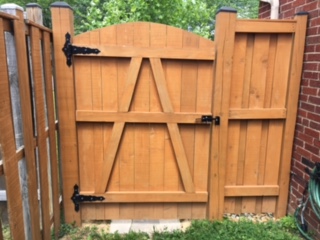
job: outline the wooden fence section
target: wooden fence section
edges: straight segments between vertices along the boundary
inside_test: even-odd
[[[23,9],[18,6],[10,4],[1,6],[1,10],[6,12],[0,12],[0,138],[0,145],[2,150],[3,172],[5,177],[10,228],[13,239],[51,239],[51,229],[53,225],[57,234],[60,224],[58,165],[56,138],[56,125],[54,105],[54,96],[52,66],[52,32],[38,23],[28,20],[24,20]],[[35,5],[28,5],[28,19],[38,19],[41,8]],[[17,143],[18,128],[22,130],[21,144]],[[21,111],[21,116],[16,115]],[[12,66],[13,62],[17,64]]]
[[[224,212],[272,212],[279,216],[284,216],[286,212],[290,163],[302,65],[307,16],[300,14],[293,20],[280,21],[238,20],[233,9],[222,9],[218,15],[214,43],[189,33],[166,26],[149,23],[131,23],[112,26],[73,36],[73,11],[66,3],[57,3],[52,6],[53,24],[59,107],[65,199],[64,206],[67,221],[81,223],[82,220],[128,218],[144,219],[157,218],[221,218]],[[61,49],[64,44],[67,31],[75,45],[99,49],[100,53],[96,55],[74,54],[70,68],[65,63],[65,57]],[[73,184],[80,184],[80,193],[86,195],[105,196],[105,201],[81,204],[80,212],[75,212],[73,204],[69,199],[73,192]],[[202,115],[212,115],[220,118],[220,124],[208,126],[200,125],[194,120]]]
[[[221,116],[221,126],[213,131],[212,152],[210,203],[210,218],[221,218],[224,213],[257,212],[271,212],[280,217],[286,214],[288,192],[289,188],[290,167],[301,74],[305,39],[307,14],[298,14],[294,20],[278,21],[252,20],[237,20],[235,12],[229,9],[217,15],[216,42],[217,50],[214,103],[214,114]]]

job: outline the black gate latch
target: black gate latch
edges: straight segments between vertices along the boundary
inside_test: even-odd
[[[214,124],[216,125],[220,125],[220,118],[219,116],[215,117],[214,117],[210,115],[205,115],[201,117],[201,123],[211,124],[214,120]]]
[[[100,53],[100,50],[98,49],[94,49],[85,47],[73,46],[71,43],[71,35],[68,33],[65,34],[66,41],[62,50],[64,53],[66,57],[67,61],[67,65],[70,67],[72,64],[72,55],[75,54],[96,54]]]
[[[71,198],[75,206],[75,211],[78,212],[80,208],[79,209],[79,205],[82,201],[83,202],[102,201],[106,199],[105,198],[101,196],[100,197],[98,196],[84,195],[80,195],[79,192],[79,186],[76,184],[74,187],[74,192]]]

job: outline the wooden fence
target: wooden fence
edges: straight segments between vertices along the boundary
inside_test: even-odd
[[[51,239],[51,230],[53,225],[57,234],[60,224],[59,189],[57,151],[56,138],[57,132],[54,105],[53,73],[52,66],[52,34],[51,30],[41,25],[41,8],[33,4],[27,6],[28,20],[24,20],[23,8],[12,4],[1,5],[0,20],[0,143],[2,159],[1,172],[5,176],[9,221],[12,239]]]
[[[220,11],[217,16],[215,36],[215,43],[202,44],[203,39],[182,30],[174,30],[168,26],[142,23],[135,23],[112,26],[73,36],[73,11],[67,4],[56,3],[52,11],[61,134],[64,187],[65,214],[68,222],[75,221],[80,224],[83,220],[96,219],[133,218],[145,219],[156,218],[222,218],[224,212],[271,212],[280,217],[286,214],[290,174],[290,166],[304,49],[307,14],[298,14],[296,19],[279,21],[263,20],[241,20],[236,18],[236,11],[227,8]],[[71,33],[71,41],[77,46],[101,49],[98,55],[75,54],[71,67],[64,63],[65,56],[61,50],[67,32]],[[69,199],[73,192],[74,183],[79,185],[81,194],[104,196],[104,200],[100,202],[83,203],[79,212],[75,212],[73,204]],[[196,116],[201,114],[199,108],[221,122],[199,133],[202,126],[197,125]],[[166,180],[177,178],[180,185],[172,190],[166,186]],[[164,166],[169,159],[173,169],[168,178],[163,179],[167,170]],[[209,70],[204,75],[202,67],[205,61],[209,61]],[[216,54],[205,59],[203,52]],[[198,163],[206,158],[208,165]],[[199,138],[203,141],[199,152]],[[152,147],[156,138],[158,147]],[[164,148],[164,141],[169,142]]]
[[[85,56],[74,56],[74,66],[68,67],[65,63],[65,57],[61,49],[65,41],[65,34],[69,32],[73,41],[73,10],[63,2],[53,5],[53,32],[32,20],[42,19],[38,14],[39,8],[34,5],[29,6],[29,20],[24,20],[22,8],[7,8],[7,13],[0,12],[0,144],[3,163],[0,173],[5,176],[10,226],[13,239],[50,239],[50,230],[54,225],[56,235],[60,225],[57,144],[57,124],[54,108],[53,60],[52,39],[54,44],[59,103],[62,151],[62,164],[64,184],[68,184],[64,191],[64,204],[67,221],[80,223],[84,219],[95,219],[102,206],[105,211],[100,219],[108,219],[119,212],[122,203],[130,210],[139,210],[138,218],[164,217],[168,218],[186,216],[186,208],[191,214],[194,207],[200,209],[201,215],[189,215],[193,218],[221,218],[225,212],[272,212],[280,217],[286,214],[292,146],[302,65],[307,17],[301,13],[293,20],[278,21],[258,20],[250,21],[237,19],[235,10],[225,8],[217,15],[215,43],[167,26],[142,23],[112,27],[90,32],[74,38],[77,45],[97,47],[101,44],[102,52],[95,61]],[[95,124],[99,127],[89,127],[89,133],[96,132],[104,126],[113,126],[111,122],[120,129],[112,136],[120,144],[122,130],[138,133],[136,152],[127,152],[121,168],[135,164],[136,172],[147,186],[143,189],[117,192],[99,183],[98,190],[91,192],[93,186],[87,186],[87,193],[104,195],[107,199],[96,206],[89,204],[76,213],[70,198],[73,192],[72,184],[83,183],[79,175],[79,158],[81,164],[89,164],[90,148],[105,153],[80,137],[87,126]],[[92,100],[89,94],[80,94],[77,100],[73,95],[88,91],[91,82],[101,83],[95,74],[91,74],[91,68],[96,67],[101,73],[106,63],[116,57],[125,59],[114,59],[117,67],[126,66],[132,71],[127,79],[123,68],[118,77],[114,74],[111,79],[120,82],[118,94],[123,94],[123,89],[133,92],[137,83],[138,95],[133,98],[131,94],[120,95],[114,99],[124,99],[125,103],[118,112],[115,106],[100,110],[101,116],[94,112],[95,120],[81,115],[79,101]],[[149,169],[149,164],[157,160],[164,170],[161,156],[168,156],[168,148],[170,152],[170,162],[178,187],[173,190],[168,188],[170,198],[155,190],[149,182],[151,174],[140,169]],[[201,112],[189,113],[196,107],[187,104],[203,103],[207,112],[220,119],[220,124],[201,126],[189,115],[199,117]],[[112,154],[107,154],[103,164],[108,170],[104,183],[111,179],[111,187],[120,182],[111,173],[115,169],[110,163],[120,166],[117,162],[117,148],[113,142]],[[145,99],[151,99],[156,104],[154,108],[140,109],[130,108],[130,102],[140,101],[142,108]],[[144,144],[144,137],[151,142],[160,133],[164,147],[157,148]],[[201,136],[196,139],[205,139],[206,151],[201,151],[201,142],[197,144],[197,151],[190,143],[190,136]],[[206,155],[208,166],[197,165],[198,157],[191,151],[196,151],[202,156]],[[196,176],[203,177],[201,192],[197,188]],[[205,81],[211,88],[205,88],[200,73],[206,68]],[[166,208],[164,203],[173,205],[182,204],[182,210],[177,212],[177,207]],[[156,148],[157,154],[141,154],[147,145],[149,153]],[[152,215],[145,214],[141,209],[151,208],[154,203]],[[108,33],[107,42],[98,38],[103,32]],[[194,93],[200,85],[206,95]],[[189,84],[175,84],[174,79],[184,82],[186,78]],[[174,75],[169,85],[166,79],[173,71]],[[176,58],[177,53],[182,54],[177,62],[167,58]],[[112,33],[118,30],[120,38],[115,39]],[[196,129],[203,131],[204,135],[197,135]],[[125,121],[129,122],[129,128],[123,128]],[[149,44],[149,39],[162,41]],[[134,36],[134,25],[139,28]],[[181,42],[175,40],[177,35],[181,37]],[[142,92],[147,98],[138,98]],[[145,116],[152,116],[152,120],[146,120]],[[168,45],[169,40],[178,46]],[[101,95],[108,91],[116,92],[107,88]],[[177,97],[177,92],[186,97]],[[140,32],[151,34],[140,36]],[[129,116],[128,120],[122,120],[124,116]],[[95,166],[101,173],[103,168]],[[97,74],[103,78],[107,74]],[[88,112],[97,109],[84,109]],[[136,124],[137,118],[142,123]],[[170,57],[163,55],[169,53]]]

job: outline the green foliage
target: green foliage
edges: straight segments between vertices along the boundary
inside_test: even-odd
[[[257,18],[259,1],[255,0],[165,0],[65,0],[74,9],[75,15],[75,30],[77,34],[82,32],[115,24],[138,21],[145,21],[161,23],[181,28],[187,30],[191,30],[196,33],[207,38],[211,38],[214,27],[214,21],[217,10],[223,6],[229,6],[238,10],[238,17],[247,18]],[[44,22],[44,26],[51,27],[50,4],[56,0],[36,0],[31,2],[39,4],[43,8]],[[21,6],[25,7],[31,0],[0,0],[0,5],[8,2],[15,3]]]
[[[75,227],[74,225],[63,225],[61,230],[65,233],[68,233],[65,239],[78,240],[78,239],[99,240],[146,240],[150,239],[157,240],[205,240],[209,239],[222,240],[228,239],[229,240],[257,240],[255,239],[264,240],[297,240],[301,239],[295,226],[293,217],[286,217],[276,221],[271,221],[264,223],[254,223],[251,221],[245,220],[241,220],[238,222],[234,222],[229,220],[217,221],[201,220],[193,221],[190,227],[185,232],[178,230],[171,232],[166,230],[161,232],[155,231],[150,238],[148,234],[140,232],[138,233],[134,232],[130,232],[127,234],[121,234],[117,233],[113,234],[108,233],[103,230],[99,231],[97,227],[88,227],[80,229]]]

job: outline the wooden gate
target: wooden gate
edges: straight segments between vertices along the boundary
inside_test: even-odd
[[[237,20],[235,11],[226,8],[218,14],[216,30],[216,51],[214,43],[188,32],[164,25],[149,23],[131,23],[113,26],[89,32],[73,37],[73,13],[69,7],[60,2],[52,8],[59,115],[65,216],[68,222],[95,219],[221,218],[224,212],[273,212],[280,216],[284,215],[287,202],[290,162],[301,72],[306,23],[306,15],[301,15],[294,20],[282,21],[257,21]],[[100,53],[96,55],[74,54],[70,68],[66,64],[66,59],[61,50],[65,43],[65,35],[68,31],[71,35],[72,45],[99,49]],[[80,194],[105,197],[102,202],[80,203],[80,212],[75,211],[71,199],[74,184],[79,184]],[[220,125],[198,123],[202,116],[221,117]]]
[[[75,132],[67,136],[75,149],[67,149],[75,155],[63,160],[72,162],[65,171],[73,175],[72,181],[64,178],[64,188],[69,199],[72,195],[73,185],[78,184],[82,195],[104,196],[105,201],[80,204],[81,220],[94,219],[145,219],[174,218],[205,218],[208,198],[208,171],[211,124],[201,123],[202,116],[212,116],[212,98],[215,48],[213,42],[183,30],[159,24],[141,22],[113,26],[89,32],[73,37],[73,45],[96,48],[102,51],[97,55],[75,55],[72,60],[71,73],[64,78],[64,87],[58,86],[61,91],[70,91],[59,100],[60,116],[65,114],[60,107],[65,103],[69,115],[73,115],[75,119],[68,123],[68,129],[60,128],[61,132],[69,131],[75,126]],[[61,58],[61,64],[65,65],[66,60]],[[61,29],[63,36],[68,30]],[[74,206],[67,211],[74,212]]]

